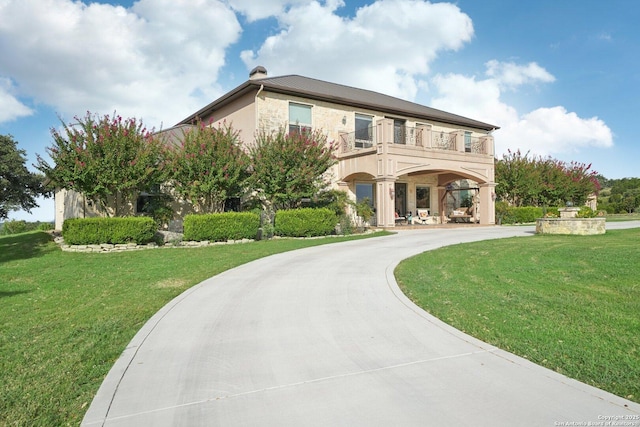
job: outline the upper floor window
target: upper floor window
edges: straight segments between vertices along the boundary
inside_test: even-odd
[[[465,152],[471,152],[472,150],[472,143],[471,136],[472,138],[472,133],[468,131],[465,131],[464,138],[464,142]]]
[[[355,148],[365,148],[373,146],[373,117],[371,116],[360,114],[355,114]]]
[[[289,106],[289,133],[296,133],[311,132],[312,125],[311,118],[312,117],[311,113],[312,107],[309,105],[290,103]]]
[[[406,144],[406,124],[405,120],[399,119],[394,119],[394,144]]]

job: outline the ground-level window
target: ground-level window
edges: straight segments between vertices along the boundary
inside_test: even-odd
[[[310,132],[312,128],[312,107],[308,105],[293,103],[289,103],[289,133],[297,133]]]
[[[356,202],[361,202],[365,199],[368,199],[369,203],[373,208],[374,204],[374,185],[371,183],[356,183]]]
[[[160,184],[156,184],[150,186],[147,190],[140,193],[136,201],[136,212],[139,214],[152,214],[157,207],[163,200],[163,196],[161,192]]]
[[[416,185],[416,208],[421,208],[426,209],[430,208],[430,187],[426,186],[422,186]]]
[[[229,198],[225,200],[225,204],[224,211],[227,212],[240,212],[241,210],[241,200],[238,196],[233,198]]]

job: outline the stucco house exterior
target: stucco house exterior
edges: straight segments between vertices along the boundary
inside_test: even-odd
[[[231,122],[235,129],[240,129],[246,142],[259,131],[271,131],[288,125],[290,132],[306,128],[323,130],[330,140],[340,143],[337,165],[331,171],[333,187],[347,192],[354,201],[367,197],[374,203],[377,226],[394,227],[397,214],[417,216],[417,209],[428,209],[433,222],[445,222],[466,196],[474,204],[472,218],[483,224],[494,224],[494,141],[491,133],[496,126],[374,92],[296,75],[269,77],[264,67],[257,67],[251,71],[249,80],[215,101],[181,121],[178,126],[188,125],[196,119]]]
[[[375,211],[375,224],[384,227],[395,227],[398,216],[406,217],[428,212],[428,223],[440,223],[449,221],[453,213],[460,213],[460,207],[471,205],[465,212],[467,219],[484,224],[495,224],[494,140],[492,134],[496,126],[371,91],[295,75],[269,77],[263,66],[251,70],[249,80],[184,119],[165,132],[176,134],[199,119],[206,123],[225,121],[241,132],[244,143],[251,144],[259,131],[275,131],[285,126],[292,132],[310,129],[323,131],[330,141],[339,142],[338,163],[329,171],[333,188],[347,192],[352,200],[370,199]],[[72,213],[63,200],[59,205],[56,199],[56,228]]]

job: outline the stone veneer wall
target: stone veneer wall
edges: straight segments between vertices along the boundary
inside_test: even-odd
[[[552,234],[575,235],[590,235],[605,234],[606,230],[605,222],[606,222],[605,218],[542,218],[536,220],[536,234]]]

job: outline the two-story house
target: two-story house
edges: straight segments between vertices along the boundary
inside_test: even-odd
[[[385,227],[395,227],[397,215],[406,216],[428,211],[431,223],[445,223],[454,209],[472,204],[471,219],[482,224],[494,224],[494,142],[491,133],[496,126],[371,91],[295,75],[268,77],[264,67],[255,67],[247,81],[165,131],[172,138],[177,138],[198,118],[205,122],[227,122],[240,131],[244,143],[250,143],[259,131],[275,131],[287,125],[290,132],[316,128],[325,133],[330,141],[339,142],[338,163],[329,171],[333,187],[347,192],[352,200],[370,199],[376,213],[373,223]],[[61,229],[63,221],[68,218],[101,215],[90,201],[72,191],[61,190],[56,195],[56,229]],[[183,214],[191,210],[181,201],[175,210]],[[130,214],[135,214],[136,206],[130,206]]]
[[[319,129],[326,133],[329,141],[339,141],[338,162],[331,172],[333,186],[347,192],[354,201],[368,197],[374,204],[377,226],[394,227],[396,214],[405,215],[427,209],[435,222],[446,222],[452,211],[460,206],[464,199],[473,204],[472,217],[482,224],[494,224],[494,142],[491,133],[496,126],[371,91],[295,75],[268,77],[264,67],[257,67],[251,71],[249,80],[175,125],[183,126],[193,123],[196,118],[218,122],[225,120],[241,131],[245,141],[260,131],[276,130],[287,125],[290,131]]]

